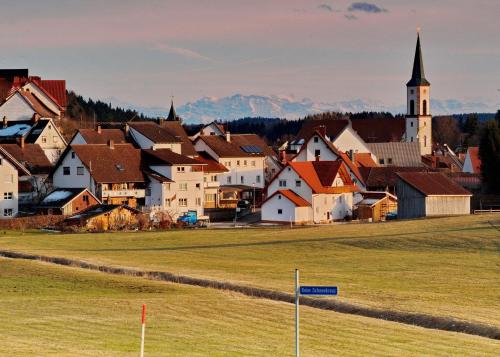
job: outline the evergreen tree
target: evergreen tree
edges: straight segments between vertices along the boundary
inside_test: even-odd
[[[481,172],[482,180],[487,191],[491,193],[500,193],[500,130],[496,121],[490,120],[486,124],[482,131],[479,148],[479,156],[481,160]]]

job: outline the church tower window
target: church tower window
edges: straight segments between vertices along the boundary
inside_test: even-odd
[[[414,115],[415,113],[414,108],[415,110],[415,104],[414,100],[410,100],[410,115]]]

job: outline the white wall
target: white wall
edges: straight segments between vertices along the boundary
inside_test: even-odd
[[[48,108],[52,111],[59,117],[61,113],[60,109],[56,103],[36,85],[32,83],[29,83],[24,86],[23,85],[23,89],[27,89],[31,92]]]
[[[474,167],[473,167],[469,151],[468,150],[464,161],[463,170],[461,171],[468,173],[475,173],[474,171]]]
[[[281,222],[286,223],[291,221],[296,224],[299,223],[304,223],[312,221],[311,216],[311,207],[297,207],[289,200],[285,196],[278,194],[262,204],[261,213],[262,220],[267,221]],[[281,214],[277,213],[279,209],[283,210]]]
[[[352,215],[353,197],[352,193],[342,193],[340,194],[317,194],[313,196],[313,217],[314,223],[318,223],[327,222],[335,220],[340,220],[344,219],[346,215]]]
[[[312,191],[310,187],[306,183],[289,165],[283,170],[280,173],[269,185],[267,189],[267,196],[269,197],[278,190],[283,189],[289,189],[293,191],[311,204],[312,198]],[[279,187],[279,180],[286,180],[286,187]],[[301,181],[300,187],[297,187],[296,181]]]
[[[406,129],[406,142],[418,141],[420,142],[421,152],[422,155],[432,154],[432,121],[430,111],[430,87],[426,86],[418,86],[414,87],[407,87],[407,108]],[[414,102],[414,114],[412,115],[410,105],[412,99]],[[425,99],[427,109],[424,115],[424,101]]]
[[[359,152],[360,153],[371,153],[371,151],[363,140],[352,128],[353,127],[348,126],[333,142],[334,146],[342,152],[346,152],[351,150],[355,153]],[[372,158],[375,159],[374,155],[372,153]]]
[[[181,142],[167,143],[155,143],[151,140],[136,130],[132,127],[130,127],[129,132],[135,142],[139,145],[141,149],[169,149],[178,154],[181,154]]]
[[[0,122],[3,118],[5,116],[9,122],[16,121],[28,121],[32,119],[34,111],[22,96],[21,94],[15,93],[9,100],[4,103],[0,106]]]
[[[17,215],[18,211],[18,172],[16,168],[7,160],[1,155],[0,156],[1,161],[0,168],[0,219],[7,219],[11,217],[7,216],[4,216],[4,209],[12,209],[12,216]],[[4,199],[4,192],[12,193],[12,199]]]
[[[77,155],[72,159],[72,154],[73,150],[69,150],[56,170],[53,175],[53,186],[56,188],[87,188],[96,196],[95,188],[95,184],[93,179],[91,179],[89,172]],[[63,175],[63,167],[67,166],[70,167],[70,175]],[[77,175],[77,167],[83,167],[83,175]]]
[[[77,132],[77,133],[73,138],[69,145],[76,144],[87,144],[87,143],[83,137],[80,133],[81,132]]]
[[[313,136],[308,142],[303,145],[307,145],[306,146],[303,151],[296,156],[293,161],[303,162],[301,161],[315,161],[316,157],[315,156],[315,151],[320,149],[320,161],[335,161],[338,157],[327,145],[319,136],[315,136],[318,138],[316,143]]]

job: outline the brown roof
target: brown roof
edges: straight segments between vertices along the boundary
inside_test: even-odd
[[[371,154],[369,153],[354,153],[354,158],[355,164],[359,167],[376,167],[378,166],[372,158]]]
[[[204,163],[184,155],[177,154],[169,149],[158,149],[154,150],[150,149],[143,150],[145,162],[149,164],[156,164],[179,165],[204,165]]]
[[[398,177],[417,190],[426,196],[443,195],[457,195],[461,196],[468,195],[468,196],[472,195],[471,193],[443,174],[438,172],[420,172],[416,173],[402,172],[397,173]]]
[[[214,135],[204,136],[200,136],[195,140],[202,140],[220,157],[261,157],[265,155],[264,148],[261,147],[262,153],[249,153],[242,150],[241,146],[249,142],[258,142],[249,138],[240,138],[243,136],[253,136],[258,138],[257,134],[248,134],[232,135],[229,143],[225,137]],[[250,145],[258,145],[254,144],[247,144]],[[235,137],[241,137],[236,139]]]
[[[265,202],[269,200],[273,197],[279,194],[283,195],[285,197],[291,201],[295,206],[300,207],[306,207],[311,206],[311,204],[293,191],[289,189],[284,189],[286,190],[278,190],[276,191],[263,202]]]
[[[48,173],[52,167],[52,165],[48,159],[40,145],[36,144],[31,144],[25,143],[23,148],[18,144],[1,144],[2,148],[6,150],[10,155],[23,165],[32,173]]]
[[[39,114],[42,117],[53,118],[57,116],[53,111],[48,108],[34,95],[31,92],[23,90],[18,90],[18,94],[19,92],[27,101],[35,112]]]
[[[181,154],[191,156],[196,156],[197,154],[193,144],[189,138],[182,124],[178,121],[164,121],[159,125],[168,131],[172,136],[180,138],[182,142],[181,145]]]
[[[145,181],[143,173],[141,169],[141,150],[135,148],[130,144],[114,144],[113,148],[107,145],[99,144],[86,144],[84,145],[70,145],[72,149],[91,173],[96,182],[101,183],[141,182]]]
[[[378,118],[356,119],[352,120],[352,127],[365,142],[369,143],[401,141],[405,133],[406,127],[405,119],[399,117],[397,118]]]
[[[349,122],[347,119],[311,119],[305,121],[298,133],[295,140],[305,139],[305,140],[311,137],[319,127],[324,127],[325,133],[332,141],[348,126]]]
[[[127,124],[132,128],[140,133],[155,143],[170,143],[181,142],[181,138],[178,136],[172,135],[169,130],[159,125],[154,122],[132,122]]]
[[[263,138],[262,138],[256,134],[231,134],[231,142],[241,148],[243,146],[255,146],[259,147],[266,156],[278,156],[275,152],[271,147],[267,145]]]
[[[214,159],[207,153],[205,151],[197,153],[200,155],[194,158],[201,163],[205,164],[207,165],[203,167],[203,171],[209,173],[216,173],[225,172],[229,171],[226,167],[218,162]]]
[[[90,129],[79,129],[79,133],[81,134],[87,144],[107,144],[111,139],[115,143],[126,143],[125,133],[120,129],[101,129],[99,134],[98,130]]]
[[[405,167],[389,166],[387,167],[361,167],[360,170],[365,180],[366,186],[370,188],[377,187],[393,187],[396,185],[397,177],[397,172],[412,172],[410,173],[430,171],[425,167]]]

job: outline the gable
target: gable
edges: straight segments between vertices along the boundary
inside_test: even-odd
[[[0,107],[0,119],[3,119],[5,116],[9,122],[14,121],[30,121],[35,113],[35,112],[31,106],[19,92],[16,92],[5,101]]]

